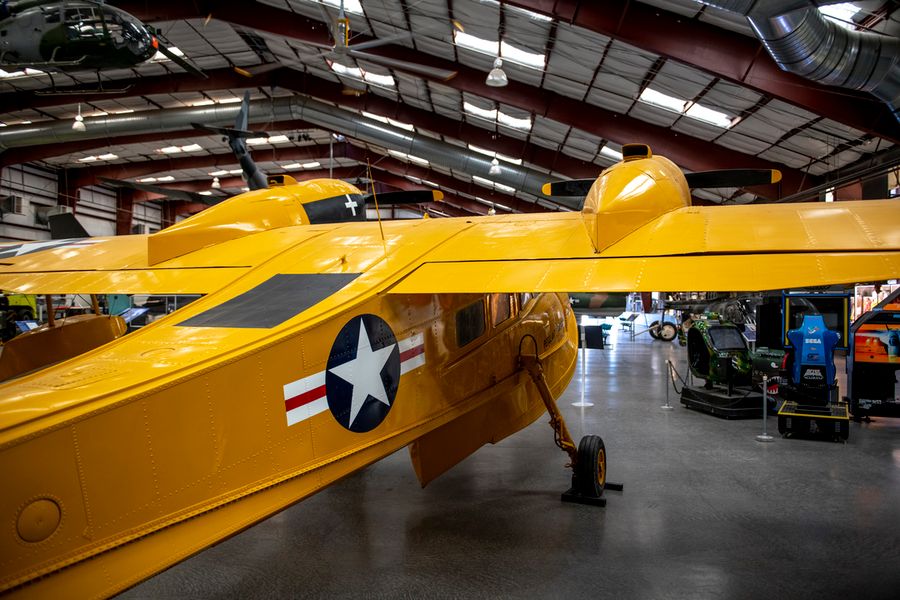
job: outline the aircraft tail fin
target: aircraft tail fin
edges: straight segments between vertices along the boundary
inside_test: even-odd
[[[68,239],[87,238],[91,237],[90,235],[81,224],[73,213],[68,212],[49,216],[48,221],[51,234],[51,239]]]

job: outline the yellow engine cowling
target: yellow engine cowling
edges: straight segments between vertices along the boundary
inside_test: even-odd
[[[600,175],[587,194],[582,212],[583,218],[596,253],[601,252],[625,236],[665,213],[691,204],[689,188],[682,172],[672,161],[660,156],[653,156],[648,146],[640,144],[623,145],[623,161],[607,169]]]

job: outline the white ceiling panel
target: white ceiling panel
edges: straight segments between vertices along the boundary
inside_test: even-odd
[[[641,102],[636,102],[628,114],[632,117],[657,125],[668,127],[672,125],[680,115],[671,111],[666,110]]]
[[[781,147],[775,146],[759,154],[760,158],[783,164],[795,168],[800,168],[804,167],[810,162],[809,158]]]
[[[595,87],[591,89],[586,99],[588,103],[610,110],[617,113],[624,114],[628,111],[634,100],[630,97],[625,97],[608,90]]]
[[[678,132],[703,140],[710,141],[722,135],[726,130],[722,128],[712,125],[684,116],[674,124],[673,129]]]
[[[672,60],[667,60],[650,82],[650,87],[656,90],[684,100],[691,100],[699,94],[712,82],[714,78],[694,68],[688,67]]]
[[[722,135],[715,143],[725,147],[730,148],[749,155],[755,155],[766,150],[771,146],[770,142],[761,140],[732,130]]]
[[[587,85],[554,75],[548,74],[545,79],[544,84],[545,88],[563,95],[580,101],[585,95],[588,89]]]

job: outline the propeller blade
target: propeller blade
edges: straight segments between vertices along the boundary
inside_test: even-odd
[[[221,200],[223,196],[209,196],[194,192],[142,183],[133,182],[103,177],[101,175],[100,180],[118,187],[148,192],[161,195],[170,200],[181,200],[206,204],[213,204]]]
[[[782,176],[780,171],[772,169],[726,169],[720,170],[697,172],[685,174],[689,188],[713,188],[730,187],[739,188],[758,185],[766,185],[779,182]]]
[[[157,44],[157,48],[161,53],[187,71],[196,76],[206,79],[208,79],[208,75],[182,57],[172,52],[165,44],[158,42]]]
[[[276,61],[273,62],[265,63],[258,65],[243,67],[233,66],[232,68],[234,72],[245,77],[250,78],[275,70],[283,66],[280,62]]]
[[[383,45],[390,44],[397,41],[409,39],[411,35],[411,32],[403,32],[397,34],[364,42],[352,44],[349,48],[358,51]]]
[[[350,56],[384,66],[439,79],[445,81],[450,79],[456,76],[457,72],[445,69],[437,68],[401,60],[388,58],[378,55],[355,51],[351,48],[347,52]]]
[[[442,192],[438,190],[410,190],[406,191],[386,192],[376,194],[369,194],[365,195],[365,201],[368,203],[377,201],[380,206],[410,204],[419,204],[431,202],[441,201],[444,196]]]
[[[574,179],[563,181],[547,183],[542,186],[542,193],[547,196],[582,197],[586,195],[596,180],[597,179]]]

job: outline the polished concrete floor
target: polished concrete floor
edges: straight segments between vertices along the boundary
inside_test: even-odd
[[[608,491],[606,508],[562,504],[558,497],[568,484],[564,455],[555,448],[546,418],[497,445],[485,447],[423,490],[419,488],[405,449],[125,593],[122,598],[792,598],[900,598],[900,421],[883,419],[867,424],[852,424],[848,444],[780,438],[766,444],[756,441],[762,421],[727,421],[685,409],[672,397],[675,410],[664,411],[664,362],[669,357],[683,370],[685,350],[674,343],[654,342],[644,335],[631,342],[624,334],[605,350],[587,350],[585,395],[595,406],[577,409],[582,387],[579,374],[559,402],[574,436],[599,432],[608,450],[610,480],[625,483],[624,492]]]

